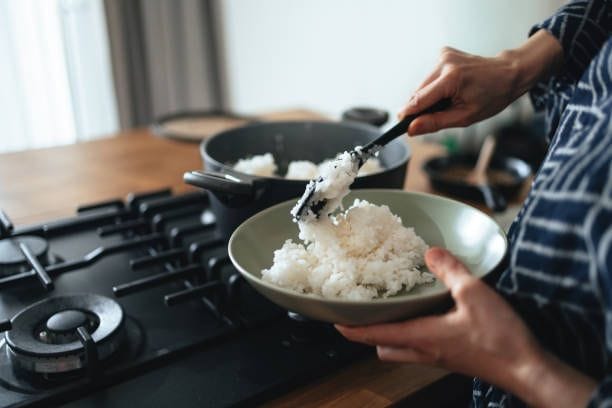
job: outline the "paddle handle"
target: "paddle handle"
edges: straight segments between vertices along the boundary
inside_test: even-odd
[[[362,152],[366,153],[376,146],[384,146],[394,139],[406,133],[411,122],[419,116],[426,114],[434,113],[448,109],[452,104],[451,98],[445,98],[437,102],[426,109],[418,113],[405,116],[403,119],[379,137],[369,143],[362,148]]]

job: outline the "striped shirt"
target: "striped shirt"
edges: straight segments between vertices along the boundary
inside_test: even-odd
[[[596,380],[598,385],[588,405],[594,407],[612,407],[612,255],[610,251],[612,240],[612,3],[602,0],[571,2],[550,18],[532,29],[531,34],[544,28],[558,39],[564,51],[565,63],[562,72],[536,85],[530,94],[536,109],[545,109],[551,145],[535,179],[527,199],[509,231],[510,249],[508,263],[497,284],[497,288],[524,320],[543,346],[566,363]],[[472,405],[476,407],[521,407],[525,404],[516,397],[477,378],[474,382]]]

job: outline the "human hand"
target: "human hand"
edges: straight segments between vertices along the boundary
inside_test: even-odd
[[[558,390],[559,384],[570,383],[570,397],[564,396],[562,407],[566,403],[585,402],[595,386],[591,379],[574,370],[543,350],[524,323],[503,298],[483,282],[472,275],[463,264],[447,251],[440,248],[433,248],[427,251],[425,258],[428,267],[448,288],[455,302],[455,307],[444,315],[425,317],[402,322],[359,327],[336,326],[339,331],[350,340],[376,346],[380,360],[437,365],[456,372],[479,377],[517,395],[527,402],[534,405],[556,401],[564,392]],[[572,387],[581,386],[579,392]]]
[[[484,378],[491,378],[497,375],[500,367],[520,369],[523,361],[540,352],[539,346],[523,322],[503,299],[483,282],[473,276],[462,263],[447,251],[440,248],[433,248],[428,250],[425,257],[428,268],[447,286],[455,302],[455,308],[443,315],[420,318],[403,322],[360,327],[337,326],[338,330],[348,339],[376,346],[379,357],[383,360],[400,362],[421,363],[437,365],[459,372]]]
[[[443,98],[451,98],[452,106],[444,111],[420,116],[413,121],[409,127],[408,132],[411,136],[433,132],[445,128],[466,126],[489,117],[499,112],[530,88],[539,78],[558,68],[562,59],[562,50],[556,39],[542,29],[517,49],[502,52],[498,56],[490,58],[473,55],[448,47],[442,49],[438,65],[419,86],[406,105],[398,114],[400,119],[409,114],[415,114],[424,110]]]
[[[451,98],[452,106],[445,111],[419,116],[411,124],[408,131],[410,136],[434,132],[441,129],[453,127],[464,127],[498,113],[516,98],[514,87],[517,70],[516,65],[513,60],[503,55],[492,58],[487,58],[469,54],[446,46],[441,52],[439,63],[429,75],[421,84],[403,109],[399,113],[400,118],[422,111],[443,98]]]

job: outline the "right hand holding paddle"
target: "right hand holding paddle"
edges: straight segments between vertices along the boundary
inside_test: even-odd
[[[562,49],[555,38],[541,29],[520,47],[512,50],[502,52],[496,57],[488,58],[470,54],[448,47],[442,49],[439,63],[433,71],[421,84],[405,106],[399,113],[400,118],[421,111],[444,98],[451,98],[452,106],[444,111],[420,116],[411,123],[408,132],[411,136],[434,132],[444,128],[463,127],[487,118],[501,111],[509,104],[533,86],[537,80],[559,68],[562,60]]]

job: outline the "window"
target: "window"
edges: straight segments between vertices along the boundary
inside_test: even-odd
[[[116,131],[118,127],[117,111],[113,85],[103,4],[101,0],[0,0],[0,53],[2,60],[0,67],[0,151],[10,151],[70,143],[80,140],[85,140]]]

